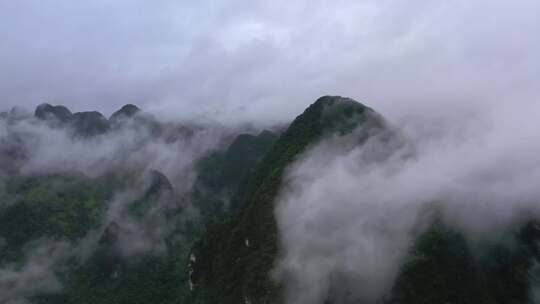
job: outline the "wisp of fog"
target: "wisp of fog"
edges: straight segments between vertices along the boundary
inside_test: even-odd
[[[49,122],[27,115],[10,119],[0,119],[0,210],[4,210],[16,201],[16,197],[12,197],[5,192],[7,180],[13,172],[25,176],[43,176],[59,174],[80,174],[87,177],[98,177],[109,172],[132,172],[127,188],[118,189],[109,202],[98,227],[89,231],[85,237],[74,242],[61,241],[43,238],[31,242],[24,247],[24,256],[22,265],[6,264],[0,268],[0,300],[10,303],[26,303],[27,298],[38,294],[57,293],[63,288],[59,275],[68,259],[75,258],[84,261],[95,252],[101,235],[113,223],[123,228],[118,231],[118,246],[121,254],[125,257],[147,254],[164,254],[164,238],[178,222],[188,219],[194,220],[198,215],[187,194],[196,177],[195,167],[198,160],[209,152],[222,146],[235,131],[216,125],[198,126],[189,122],[189,132],[185,132],[185,125],[171,124],[159,121],[162,127],[160,134],[154,134],[138,120],[129,120],[121,127],[95,137],[77,137],[69,128],[51,126]],[[141,219],[129,215],[128,205],[140,197],[149,186],[151,175],[155,170],[170,180],[173,188],[156,199]],[[182,212],[173,219],[165,219],[170,208],[182,207]],[[4,240],[0,238],[0,251],[4,246]]]
[[[505,233],[515,225],[540,216],[540,157],[540,138],[537,118],[540,114],[540,104],[524,102],[520,105],[503,105],[457,119],[454,112],[450,120],[434,120],[429,117],[415,117],[414,121],[404,120],[388,125],[387,130],[373,136],[364,144],[349,148],[358,131],[346,136],[327,139],[313,147],[295,162],[288,171],[283,190],[277,202],[276,213],[281,240],[282,256],[276,267],[276,277],[286,283],[288,303],[324,303],[327,295],[373,303],[388,294],[403,262],[415,239],[439,216],[446,225],[463,233],[471,244],[500,241]]]

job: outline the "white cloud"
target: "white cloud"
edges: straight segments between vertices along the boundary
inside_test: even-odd
[[[286,178],[286,185],[278,200],[276,213],[283,251],[276,270],[279,278],[287,283],[288,303],[323,303],[328,292],[351,299],[373,302],[388,293],[407,253],[416,238],[438,214],[451,227],[463,233],[470,242],[501,242],[504,235],[519,224],[540,217],[540,191],[536,182],[540,177],[540,145],[538,139],[537,117],[540,113],[540,106],[518,107],[512,105],[498,107],[479,116],[435,122],[418,118],[412,123],[397,125],[399,132],[390,137],[384,133],[374,136],[364,145],[349,148],[356,135],[324,141],[310,150],[291,167]]]

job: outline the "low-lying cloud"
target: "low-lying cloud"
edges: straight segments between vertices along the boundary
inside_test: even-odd
[[[386,142],[376,135],[363,146],[342,150],[342,145],[351,146],[347,138],[332,139],[315,147],[290,169],[287,180],[290,184],[279,199],[277,212],[284,252],[276,273],[290,281],[288,298],[291,303],[321,303],[327,291],[339,293],[335,297],[351,297],[369,301],[384,295],[393,281],[408,247],[428,221],[422,211],[435,205],[447,223],[463,231],[472,240],[487,240],[513,223],[535,215],[539,194],[534,182],[539,180],[538,143],[540,40],[538,35],[540,2],[533,0],[514,1],[496,0],[414,1],[382,0],[350,1],[207,1],[84,1],[0,1],[0,111],[18,105],[33,107],[43,102],[64,104],[74,110],[97,109],[109,114],[127,102],[137,103],[150,112],[161,114],[171,121],[219,121],[227,124],[288,122],[320,95],[337,94],[362,100],[388,118],[399,131],[398,141]],[[161,170],[172,182],[175,192],[182,195],[194,180],[193,161],[216,146],[229,132],[220,127],[199,129],[194,136],[167,141],[142,128],[121,129],[88,140],[76,140],[66,130],[50,128],[37,121],[20,121],[10,125],[0,118],[0,168],[15,168],[24,174],[76,171],[96,177],[113,167]],[[131,190],[117,194],[101,228],[123,216]],[[347,283],[362,287],[351,294],[339,294],[340,290],[348,291]],[[136,248],[153,248],[153,234]],[[9,171],[0,170],[0,195]],[[0,208],[14,203],[12,198],[1,197]],[[384,151],[384,162],[371,156]],[[10,275],[13,269],[1,269]]]
[[[117,230],[113,229],[114,247],[123,259],[146,255],[163,256],[167,254],[166,240],[175,229],[174,240],[183,239],[182,226],[187,220],[198,221],[197,209],[191,204],[190,193],[197,174],[196,168],[198,160],[216,149],[222,149],[239,129],[217,125],[196,125],[190,122],[184,124],[170,123],[147,117],[142,120],[138,117],[125,121],[121,127],[114,128],[103,134],[87,137],[75,136],[70,126],[60,127],[30,116],[0,119],[0,213],[20,201],[19,193],[8,193],[6,186],[9,179],[18,176],[74,175],[85,178],[99,178],[111,172],[126,175],[126,181],[116,189],[110,200],[106,202],[96,227],[92,226],[85,236],[76,240],[53,240],[42,238],[29,241],[21,250],[24,259],[18,264],[7,261],[0,261],[0,302],[12,304],[25,303],[33,296],[63,292],[62,276],[68,260],[74,258],[83,265],[99,248],[108,228],[118,226]],[[144,214],[134,214],[132,208],[136,201]],[[7,246],[5,239],[0,238],[0,251]],[[151,128],[158,126],[158,132]]]
[[[0,120],[0,139],[5,145],[1,148],[7,152],[12,151],[22,158],[20,169],[21,174],[43,174],[61,172],[79,171],[91,176],[98,176],[113,168],[126,168],[153,169],[161,171],[171,178],[183,178],[185,182],[186,177],[176,176],[181,172],[189,172],[188,168],[194,164],[194,160],[207,151],[217,148],[229,134],[233,132],[231,128],[225,128],[214,125],[200,126],[189,123],[172,125],[164,124],[162,134],[154,134],[151,129],[144,125],[137,125],[140,121],[133,121],[124,127],[112,130],[99,136],[82,138],[73,136],[68,128],[54,128],[39,120],[30,118],[12,122],[5,120]]]
[[[359,131],[342,138],[332,138],[322,142],[307,152],[289,169],[276,211],[283,256],[277,264],[276,275],[287,284],[287,303],[323,303],[328,296],[341,300],[361,300],[373,303],[388,294],[403,262],[416,237],[438,216],[449,226],[463,233],[470,242],[500,242],[503,235],[518,224],[540,217],[538,181],[540,177],[540,144],[536,117],[540,114],[539,105],[522,103],[505,106],[456,119],[435,122],[427,117],[396,123],[388,131],[372,136],[365,144],[348,149]]]
[[[56,274],[61,268],[60,264],[65,262],[72,253],[73,248],[69,244],[62,242],[56,242],[44,239],[34,241],[27,245],[27,254],[24,258],[24,264],[20,267],[14,264],[4,265],[0,270],[0,302],[10,304],[19,304],[28,303],[26,298],[40,294],[47,294],[59,292],[63,289],[62,284]]]

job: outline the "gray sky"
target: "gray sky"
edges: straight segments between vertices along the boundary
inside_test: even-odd
[[[0,110],[19,104],[31,108],[42,102],[67,105],[73,110],[97,109],[109,114],[124,103],[134,103],[144,108],[178,118],[204,114],[223,120],[273,121],[292,119],[317,97],[324,94],[346,95],[364,102],[389,117],[415,115],[421,112],[439,114],[447,111],[484,109],[494,104],[536,102],[539,89],[540,20],[537,16],[540,6],[537,0],[504,1],[500,0],[412,0],[408,1],[390,0],[339,1],[306,0],[245,1],[105,0],[83,1],[60,0],[0,0]]]

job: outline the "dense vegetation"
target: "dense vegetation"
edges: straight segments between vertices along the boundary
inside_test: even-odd
[[[431,228],[418,239],[410,255],[409,261],[403,266],[401,273],[394,287],[392,303],[517,303],[530,303],[531,268],[537,263],[539,258],[537,245],[540,235],[537,224],[531,222],[511,234],[510,242],[516,242],[512,244],[497,243],[481,248],[471,248],[461,234],[451,230],[439,223],[434,223]]]
[[[359,125],[365,127],[367,123],[378,128],[384,128],[384,122],[369,109],[350,100],[337,97],[323,97],[311,106],[291,124],[289,128],[280,138],[265,158],[252,178],[244,198],[244,208],[228,220],[211,226],[200,241],[194,246],[193,253],[196,258],[190,265],[192,279],[195,287],[186,303],[284,303],[284,290],[280,283],[273,280],[271,274],[278,255],[278,239],[274,209],[274,201],[281,186],[284,169],[304,151],[327,134],[345,134]],[[389,295],[385,298],[380,299],[381,303],[531,303],[531,274],[539,258],[537,243],[540,238],[538,226],[533,222],[508,233],[505,241],[472,248],[462,234],[446,226],[439,221],[435,221],[426,232],[421,235],[412,248]],[[325,303],[342,303],[333,301],[330,295]],[[359,138],[358,144],[362,144],[364,138]]]
[[[372,110],[351,100],[339,97],[326,96],[319,99],[296,118],[276,143],[258,167],[243,198],[245,207],[239,213],[228,220],[210,227],[205,235],[195,246],[193,252],[197,260],[190,265],[193,271],[192,278],[195,288],[187,301],[191,303],[235,303],[247,301],[251,303],[272,303],[281,301],[282,287],[271,280],[269,275],[278,253],[278,243],[276,222],[274,216],[274,200],[280,188],[285,168],[310,145],[314,144],[324,136],[336,133],[345,133],[351,130],[358,124],[373,119]]]
[[[111,174],[105,175],[99,178],[89,178],[82,175],[71,174],[63,175],[56,174],[41,176],[13,176],[9,178],[3,200],[13,200],[8,207],[0,211],[0,234],[5,242],[5,249],[0,254],[0,260],[11,260],[20,255],[21,250],[25,243],[31,240],[47,236],[52,238],[73,241],[83,237],[91,228],[96,228],[105,209],[106,202],[111,199],[114,188],[110,185],[118,185],[119,189],[123,186],[118,176]]]
[[[198,177],[194,185],[193,194],[194,203],[200,210],[206,222],[220,218],[229,212],[235,212],[241,208],[241,203],[240,198],[246,190],[247,185],[256,165],[264,156],[272,146],[278,137],[275,133],[268,131],[264,131],[256,136],[249,134],[239,134],[225,151],[217,151],[205,157],[199,162],[198,171]]]
[[[0,198],[0,268],[21,269],[26,265],[33,250],[29,245],[39,241],[67,246],[61,259],[51,256],[51,263],[59,262],[55,275],[61,282],[63,289],[49,292],[29,294],[25,297],[36,303],[176,303],[185,296],[189,288],[187,265],[189,251],[194,241],[200,234],[206,221],[218,219],[228,213],[233,194],[238,192],[257,164],[276,140],[277,135],[269,131],[264,131],[257,135],[243,134],[234,135],[229,144],[201,157],[196,168],[198,177],[192,190],[187,193],[175,193],[174,186],[162,172],[140,168],[112,167],[95,177],[76,171],[61,171],[49,174],[19,173],[16,160],[23,164],[26,157],[25,142],[15,138],[2,138],[7,144],[2,147]],[[68,128],[75,141],[97,136],[117,128],[147,128],[154,137],[163,136],[166,141],[187,140],[194,132],[186,127],[172,128],[145,117],[136,116],[141,111],[133,105],[126,105],[107,120],[97,112],[71,113],[66,107],[43,104],[36,109],[34,117],[43,121],[51,128]],[[145,231],[129,231],[129,223],[143,225],[137,229],[152,231],[154,223],[165,228],[163,237],[164,247],[126,255],[119,241],[124,233],[144,233]],[[130,199],[119,222],[107,220],[107,213],[116,199],[115,195],[131,191],[139,194]],[[204,216],[199,218],[193,211],[188,215],[184,209],[188,201]],[[13,119],[12,113],[6,113],[1,119]]]
[[[1,142],[0,151],[0,187],[0,268],[23,269],[34,241],[44,241],[66,244],[76,252],[65,256],[55,271],[64,289],[53,292],[31,294],[25,297],[33,303],[47,304],[68,303],[79,304],[176,303],[219,304],[238,303],[284,303],[284,287],[270,276],[279,253],[278,231],[274,212],[275,200],[281,189],[287,167],[311,147],[327,137],[355,134],[355,144],[362,145],[371,132],[352,132],[358,128],[383,130],[386,126],[382,118],[369,108],[350,99],[332,95],[320,98],[293,121],[282,135],[266,131],[256,134],[235,134],[226,145],[199,156],[195,168],[197,175],[188,193],[176,193],[173,183],[161,171],[138,168],[112,168],[96,177],[73,171],[44,174],[22,174],[16,168],[27,156],[19,150],[20,140]],[[462,234],[436,219],[411,247],[393,287],[381,302],[391,304],[446,303],[523,304],[532,302],[531,275],[540,261],[540,228],[536,222],[530,222],[500,237],[503,241],[473,247]],[[124,127],[146,128],[153,137],[164,137],[168,141],[196,136],[194,130],[187,127],[170,128],[150,119],[138,116],[141,111],[136,106],[126,105],[107,120],[97,112],[71,113],[66,107],[44,104],[36,109],[34,117],[45,121],[52,128],[69,128],[76,140],[84,140]],[[122,238],[125,233],[131,233],[129,223],[136,222],[142,232],[152,231],[157,221],[163,226],[162,246],[135,253],[124,253]],[[112,221],[106,216],[116,195],[135,189],[136,195],[130,196],[123,216]],[[86,256],[78,253],[83,242],[95,242]],[[15,114],[3,113],[0,119],[9,119]],[[197,212],[189,211],[186,202],[190,202]],[[340,304],[329,296],[325,303]]]

